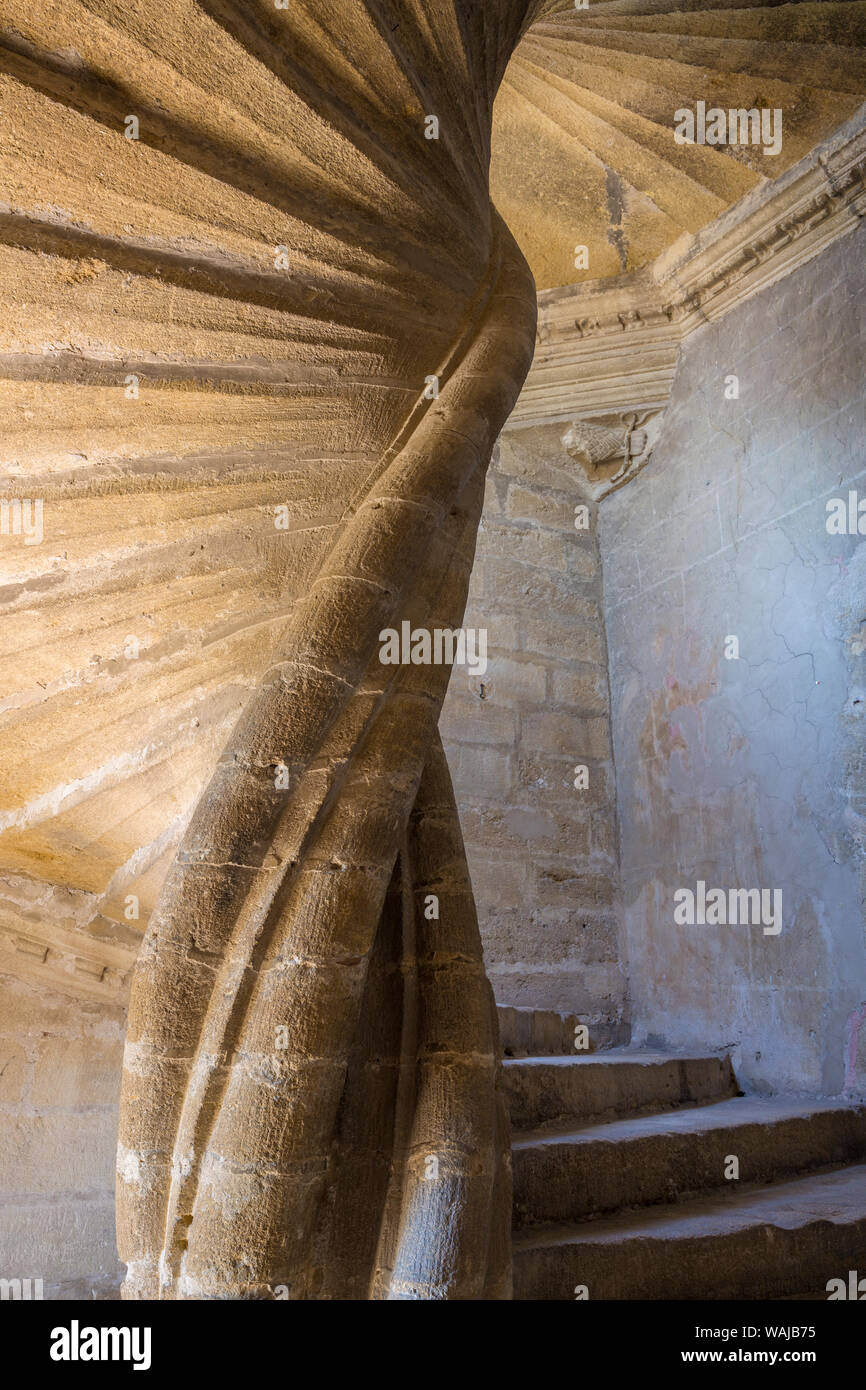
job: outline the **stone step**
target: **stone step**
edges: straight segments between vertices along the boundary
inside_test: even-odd
[[[502,1050],[505,1057],[575,1055],[575,1028],[586,1024],[589,1035],[589,1052],[593,1053],[604,1048],[624,1046],[629,1042],[629,1029],[625,1023],[607,1021],[593,1022],[572,1014],[524,1007],[499,1005],[497,1009]]]
[[[738,1157],[740,1183],[767,1183],[801,1172],[866,1160],[866,1107],[835,1100],[748,1097],[727,1100],[711,1105],[587,1126],[566,1125],[515,1133],[512,1146],[515,1225],[584,1220],[625,1208],[673,1202],[729,1185],[724,1170],[729,1154]]]
[[[504,1085],[513,1127],[517,1130],[528,1130],[569,1118],[582,1123],[723,1100],[739,1095],[729,1057],[678,1057],[660,1053],[612,1051],[595,1056],[506,1058],[503,1064]]]
[[[539,1228],[514,1236],[514,1299],[522,1300],[572,1301],[577,1285],[587,1286],[589,1299],[636,1300],[674,1300],[826,1298],[829,1279],[848,1280],[851,1269],[866,1277],[866,1164],[745,1191],[732,1189],[685,1203],[568,1227]]]

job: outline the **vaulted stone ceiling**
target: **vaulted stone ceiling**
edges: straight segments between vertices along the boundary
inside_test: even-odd
[[[494,241],[484,182],[486,101],[516,42],[518,20],[490,30],[473,114],[453,98],[465,44],[465,5],[437,0],[438,31],[402,48],[399,7],[342,0],[334,7],[183,0],[132,6],[105,0],[1,0],[0,26],[0,421],[4,442],[3,497],[44,501],[44,539],[2,538],[0,863],[5,929],[32,943],[67,929],[70,960],[79,928],[110,941],[138,940],[188,817],[240,712],[277,649],[282,628],[382,456],[382,440],[399,441],[432,372],[444,381],[473,321]],[[591,278],[637,267],[795,159],[858,106],[864,90],[862,1],[764,6],[592,0],[588,12],[559,3],[514,6],[531,19],[498,96],[493,147],[493,192],[543,288],[574,281],[573,245],[589,246]],[[672,145],[673,110],[698,100],[782,106],[786,125],[782,155]],[[443,115],[441,141],[424,140],[426,113]],[[139,139],[125,138],[128,115],[139,118]],[[139,898],[139,918],[128,920],[128,895]],[[310,118],[311,94],[327,116]]]
[[[528,258],[539,290],[612,276],[644,266],[680,236],[697,231],[758,184],[778,176],[854,112],[866,96],[866,5],[860,0],[798,0],[797,4],[746,0],[590,0],[587,10],[568,6],[536,22],[514,53],[496,101],[491,179],[493,197]],[[702,102],[709,108],[779,108],[783,113],[783,143],[779,155],[765,155],[761,146],[677,145],[673,139],[674,111]],[[588,269],[574,268],[576,244],[589,248]]]

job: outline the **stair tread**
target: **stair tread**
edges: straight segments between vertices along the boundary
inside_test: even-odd
[[[518,1058],[502,1058],[503,1068],[548,1067],[563,1068],[632,1065],[658,1066],[674,1062],[701,1063],[723,1061],[726,1054],[716,1053],[680,1055],[667,1053],[610,1051],[606,1053],[522,1057]]]
[[[730,1233],[753,1226],[769,1225],[792,1230],[820,1221],[841,1224],[866,1220],[866,1163],[737,1192],[732,1185],[723,1195],[701,1196],[682,1203],[622,1213],[585,1222],[528,1228],[513,1234],[514,1253],[563,1245],[615,1244],[631,1240],[689,1240],[698,1237]]]
[[[568,1121],[514,1134],[512,1144],[513,1151],[565,1144],[579,1144],[599,1141],[617,1143],[651,1135],[695,1133],[747,1124],[767,1124],[833,1112],[861,1112],[866,1118],[866,1106],[835,1098],[752,1097],[737,1097],[651,1114],[585,1124]]]

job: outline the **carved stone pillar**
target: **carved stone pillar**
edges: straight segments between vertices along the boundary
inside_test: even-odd
[[[278,417],[278,438],[311,449],[323,429],[326,451],[363,456],[339,505],[341,514],[198,803],[147,929],[132,986],[121,1108],[117,1199],[126,1298],[492,1298],[509,1296],[510,1212],[507,1121],[497,1086],[497,1032],[453,798],[436,728],[449,668],[381,664],[379,632],[407,620],[432,629],[460,626],[490,453],[529,367],[535,326],[535,289],[522,257],[488,201],[487,172],[492,99],[514,43],[541,5],[522,0],[486,4],[348,3],[172,3],[149,28],[139,14],[90,0],[74,72],[37,17],[15,55],[22,77],[106,124],[137,115],[136,137],[173,163],[181,190],[189,170],[220,178],[243,197],[280,210],[286,223],[274,264],[296,269],[281,281],[188,249],[159,248],[165,276],[221,293],[231,283],[273,310],[269,331],[290,340],[280,363],[289,400]],[[149,86],[120,70],[136,54],[151,63]],[[304,408],[290,409],[294,382]]]

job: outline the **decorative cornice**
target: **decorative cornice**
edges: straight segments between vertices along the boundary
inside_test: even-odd
[[[866,105],[852,119],[779,178],[758,187],[694,236],[683,237],[646,269],[615,280],[542,292],[539,296],[538,344],[533,365],[507,428],[621,411],[663,407],[669,396],[680,344],[696,328],[715,320],[800,267],[857,226],[866,212]]]
[[[41,890],[38,900],[27,892],[20,896],[6,881],[0,901],[0,972],[62,993],[125,1005],[141,933],[102,917],[91,918],[85,931],[77,922],[78,908],[89,895],[78,895],[50,885],[38,885]]]

